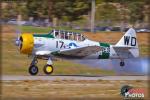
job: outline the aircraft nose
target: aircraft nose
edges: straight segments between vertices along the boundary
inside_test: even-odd
[[[24,33],[20,36],[19,41],[20,52],[26,54],[31,54],[34,46],[34,39],[32,34],[26,33]]]
[[[22,47],[22,37],[17,37],[19,38],[16,38],[15,44],[19,49],[19,51]]]

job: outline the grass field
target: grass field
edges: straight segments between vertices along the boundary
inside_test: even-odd
[[[3,81],[2,84],[3,89],[2,90],[2,99],[7,100],[27,100],[31,99],[38,100],[80,100],[110,100],[108,99],[115,100],[123,100],[124,98],[120,93],[121,87],[128,84],[129,85],[135,88],[141,88],[145,90],[144,95],[144,99],[142,97],[142,100],[148,100],[148,86],[147,81],[134,80],[126,81],[122,80],[122,81],[111,80],[113,81],[105,80],[95,80],[91,81],[82,80],[76,81],[72,79],[73,80],[63,80],[55,79],[57,80],[49,81],[27,81],[29,80],[23,81]],[[133,99],[135,100],[139,99],[137,98]]]
[[[2,26],[2,71],[3,69],[2,73],[5,74],[22,74],[24,75],[28,74],[28,67],[31,62],[31,59],[26,56],[19,53],[18,50],[15,45],[15,40],[16,36],[15,31],[16,31],[16,27],[12,26]],[[63,60],[64,61],[54,61],[54,63],[55,69],[54,74],[92,74],[103,74],[112,75],[115,73],[112,71],[108,71],[90,67],[72,62]],[[108,32],[104,33],[97,33],[93,34],[89,33],[84,33],[84,35],[88,37],[90,39],[97,41],[106,42],[114,44],[121,38],[123,34],[121,33]],[[139,43],[140,52],[140,56],[149,56],[149,48],[150,50],[149,43],[149,33],[138,33],[137,36]],[[35,28],[25,26],[24,28],[23,26],[23,31],[26,32],[32,31],[32,32],[36,30],[36,31],[40,30],[39,33],[42,32],[44,32],[43,33],[48,31],[48,27],[47,29],[38,28],[38,30]],[[39,74],[43,74],[43,73],[42,69],[46,62],[47,61],[40,60],[38,64],[41,73]]]
[[[50,27],[41,27],[27,26],[20,26],[12,25],[14,26],[10,25],[4,25],[2,26],[3,28],[6,32],[7,34],[7,30],[9,33],[11,29],[13,33],[15,31],[17,30],[15,29],[21,30],[23,32],[27,32],[40,33],[47,33],[54,29],[59,30],[65,30],[70,31],[81,32],[81,30],[76,30],[66,27],[58,27],[54,28]],[[8,30],[6,29],[11,28]]]

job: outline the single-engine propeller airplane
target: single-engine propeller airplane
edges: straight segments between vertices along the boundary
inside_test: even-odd
[[[52,57],[58,57],[72,59],[120,59],[120,66],[124,66],[125,65],[124,60],[125,59],[137,57],[139,56],[139,52],[135,29],[131,28],[124,34],[124,35],[117,44],[113,45],[109,44],[110,43],[105,43],[93,41],[86,38],[81,34],[80,33],[70,32],[58,30],[53,30],[49,33],[45,34],[38,34],[24,33],[20,34],[16,40],[16,45],[18,46],[21,53],[29,55],[33,57],[33,59],[29,67],[29,73],[32,75],[36,75],[38,72],[38,66],[37,68],[38,59],[46,59],[47,63],[43,68],[44,73],[48,75],[52,73],[53,71],[52,61]]]

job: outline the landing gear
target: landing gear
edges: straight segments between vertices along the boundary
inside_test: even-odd
[[[46,65],[45,65],[43,69],[44,73],[48,75],[52,74],[53,70],[53,68],[52,63],[53,65],[51,58],[49,56],[49,58]]]
[[[120,62],[120,66],[124,66],[126,64],[124,62]]]
[[[38,69],[37,65],[38,61],[36,55],[33,59],[31,65],[30,63],[29,72],[31,75],[36,75],[38,73]],[[52,74],[53,70],[52,61],[50,58],[49,56],[49,58],[46,65],[43,67],[43,70],[46,75],[48,75]]]
[[[43,69],[44,73],[48,75],[52,73],[53,71],[53,66],[51,65],[47,65],[49,64],[45,65]]]
[[[121,67],[125,66],[125,62],[122,60],[121,59],[120,65]]]
[[[29,72],[31,75],[36,75],[38,72],[38,67],[36,65],[38,62],[36,57],[34,57],[31,64],[30,63]]]
[[[32,75],[36,75],[38,72],[38,67],[35,65],[33,65],[29,67],[29,73]]]

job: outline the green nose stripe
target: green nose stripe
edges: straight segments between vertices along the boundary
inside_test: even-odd
[[[54,36],[48,33],[49,34],[43,34],[45,33],[41,34],[33,34],[34,37],[41,37],[50,38],[54,38]]]

